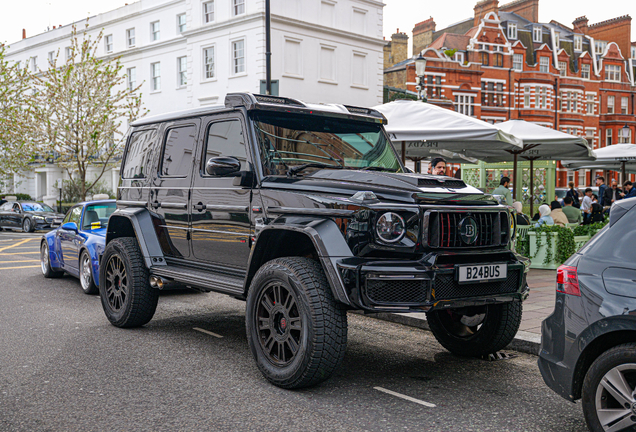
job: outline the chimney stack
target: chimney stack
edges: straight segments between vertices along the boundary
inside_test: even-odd
[[[26,29],[23,29],[22,32],[22,39],[26,39]]]
[[[492,12],[498,16],[499,9],[498,4],[498,0],[482,0],[477,3],[474,7],[474,26],[479,26],[481,21],[488,13]]]
[[[577,18],[572,22],[573,28],[574,31],[586,34],[588,33],[588,19],[584,16],[580,16],[582,17]]]

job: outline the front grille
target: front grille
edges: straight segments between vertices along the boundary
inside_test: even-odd
[[[495,282],[489,282],[470,284],[459,284],[455,279],[453,274],[439,274],[435,277],[433,287],[432,294],[433,300],[440,300],[476,297],[490,295],[516,293],[519,289],[519,271],[510,271],[507,280]]]
[[[366,295],[369,300],[376,304],[421,304],[426,302],[427,298],[427,281],[423,280],[417,280],[403,279],[399,280],[391,279],[386,280],[376,279],[372,279],[366,278]]]
[[[470,248],[496,246],[504,245],[507,241],[506,229],[507,223],[507,215],[503,212],[431,212],[429,216],[429,231],[428,236],[429,242],[429,246],[435,248]],[[461,238],[459,230],[459,224],[466,216],[470,216],[476,221],[477,235],[476,240],[472,243],[467,243]]]

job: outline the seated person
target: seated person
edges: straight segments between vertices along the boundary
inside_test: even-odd
[[[553,201],[551,204],[551,211],[550,215],[552,218],[555,224],[564,227],[569,223],[567,216],[563,212],[561,205],[558,201]]]
[[[599,204],[597,195],[593,195],[589,221],[590,223],[601,222],[604,220],[604,211],[603,207]]]
[[[573,206],[573,198],[567,195],[564,199],[564,205],[562,209],[563,213],[565,214],[567,218],[569,223],[581,223],[582,217],[580,209]]]
[[[517,226],[518,225],[530,225],[530,221],[529,217],[522,212],[522,203],[518,201],[514,201],[512,205],[516,212],[516,216],[515,217]]]
[[[548,205],[544,204],[539,207],[539,211],[540,217],[536,224],[535,225],[536,229],[543,225],[554,225],[554,221],[550,215],[551,213],[551,209]]]

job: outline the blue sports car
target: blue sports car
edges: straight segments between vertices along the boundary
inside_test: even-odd
[[[99,258],[104,251],[106,230],[109,217],[116,209],[116,200],[101,200],[80,203],[70,209],[66,214],[60,226],[44,235],[42,239],[40,254],[41,267],[44,277],[49,278],[60,277],[66,272],[80,279],[82,288],[86,294],[97,294],[99,281]]]

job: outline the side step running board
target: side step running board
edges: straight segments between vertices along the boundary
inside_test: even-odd
[[[187,268],[172,266],[162,266],[160,267],[152,267],[149,274],[171,279],[182,284],[233,295],[242,295],[244,279],[216,273],[202,272]]]

